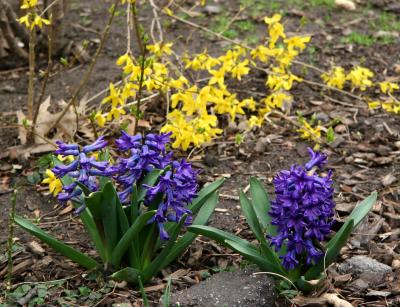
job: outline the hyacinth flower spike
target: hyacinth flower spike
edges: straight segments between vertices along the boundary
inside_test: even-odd
[[[334,222],[334,209],[332,172],[328,171],[325,175],[320,175],[319,171],[328,162],[325,154],[308,149],[311,159],[304,165],[292,165],[289,169],[278,172],[273,181],[275,189],[275,199],[271,202],[263,184],[255,178],[251,178],[250,183],[251,201],[242,190],[240,196],[240,203],[243,214],[258,243],[254,244],[234,235],[209,226],[189,226],[190,231],[215,240],[245,257],[263,270],[280,279],[279,287],[283,290],[294,289],[309,292],[314,290],[324,282],[326,269],[335,259],[346,242],[352,231],[368,213],[377,199],[377,193],[375,192],[358,204],[345,222],[329,241],[325,243],[332,233],[332,226]]]
[[[61,204],[64,204],[71,199],[78,206],[74,213],[80,214],[85,208],[85,204],[82,197],[82,188],[78,185],[80,184],[86,187],[90,192],[94,192],[98,190],[97,176],[103,176],[107,177],[109,175],[106,171],[109,166],[109,161],[98,161],[93,157],[87,155],[89,154],[104,149],[107,145],[107,141],[104,140],[104,137],[100,137],[93,143],[85,146],[81,149],[78,144],[68,144],[58,141],[56,143],[58,147],[54,154],[61,155],[62,157],[73,156],[73,160],[68,164],[58,163],[52,170],[56,177],[65,182],[68,176],[73,181],[63,185],[63,191],[57,195]]]
[[[304,166],[294,165],[288,170],[279,172],[273,181],[275,188],[276,197],[272,204],[269,214],[272,218],[271,224],[277,227],[277,236],[269,236],[272,247],[273,245],[278,253],[285,246],[285,253],[280,256],[283,266],[288,270],[292,270],[299,265],[300,262],[305,260],[306,264],[314,264],[323,257],[324,253],[315,242],[323,242],[331,232],[331,226],[333,222],[334,210],[333,191],[330,171],[326,177],[320,177],[316,171],[311,171],[314,167],[321,168],[326,162],[327,156],[308,148],[311,158]]]

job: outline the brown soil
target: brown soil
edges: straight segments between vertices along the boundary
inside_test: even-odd
[[[335,198],[338,204],[348,204],[355,203],[376,189],[379,193],[380,204],[374,209],[374,214],[385,219],[377,234],[393,232],[400,226],[398,217],[400,213],[398,180],[384,187],[381,180],[391,173],[397,180],[400,173],[398,145],[400,126],[397,116],[381,112],[369,112],[367,107],[348,97],[337,93],[329,93],[331,97],[352,106],[344,106],[329,100],[320,95],[320,88],[301,83],[292,92],[295,99],[292,109],[302,111],[304,115],[316,113],[329,119],[342,118],[346,128],[338,134],[342,142],[336,146],[325,146],[324,151],[329,154],[329,167],[334,170],[335,188]],[[251,176],[256,176],[264,182],[269,192],[273,192],[271,180],[278,170],[288,168],[291,164],[307,162],[306,147],[310,145],[300,141],[286,121],[276,118],[274,122],[275,126],[268,125],[249,134],[240,146],[234,144],[235,132],[226,133],[221,141],[205,149],[204,154],[195,155],[196,165],[202,169],[202,181],[208,182],[220,177],[227,177],[226,183],[222,189],[218,208],[211,219],[210,224],[219,228],[237,233],[246,238],[253,239],[239,208],[238,188],[245,189]],[[398,37],[393,44],[367,47],[339,43],[343,30],[349,28],[353,31],[367,31],[364,21],[351,23],[355,18],[352,13],[334,9],[316,8],[299,10],[290,7],[284,20],[288,32],[312,33],[314,53],[302,55],[301,60],[326,69],[332,61],[347,68],[365,58],[364,65],[372,69],[383,79],[387,76],[399,76],[394,69],[399,63],[400,46]],[[69,213],[61,214],[53,198],[43,195],[39,186],[28,184],[24,176],[35,168],[35,157],[28,161],[14,161],[6,157],[0,160],[0,220],[0,256],[4,254],[7,237],[7,225],[12,186],[18,185],[17,214],[31,218],[40,217],[39,226],[84,251],[94,253],[80,222]],[[132,287],[124,287],[112,289],[101,283],[86,276],[84,271],[46,247],[44,258],[24,249],[15,256],[15,266],[30,259],[13,279],[14,283],[33,281],[45,281],[68,278],[63,286],[73,291],[85,285],[97,293],[103,293],[96,301],[105,304],[135,300],[141,295]],[[107,21],[109,1],[71,1],[70,11],[66,18],[69,30],[66,39],[78,43],[86,40],[90,42],[88,52],[92,56],[97,46],[99,35]],[[178,269],[189,269],[188,278],[195,281],[209,268],[237,266],[241,258],[236,255],[218,256],[229,251],[201,237],[180,260],[164,272],[164,276]],[[126,43],[123,13],[115,19],[107,45],[84,92],[90,97],[107,87],[110,82],[118,80],[121,71],[115,65],[116,58],[124,52]],[[25,108],[27,96],[27,69],[19,69],[0,73],[0,119],[9,122],[15,121],[14,112]],[[178,51],[190,50],[201,53],[206,45],[211,54],[218,52],[227,44],[223,41],[208,40],[201,32],[174,20],[168,27],[166,34],[168,40],[174,41]],[[87,68],[87,64],[77,64],[67,68],[58,63],[54,69],[55,75],[50,79],[45,96],[51,95],[53,100],[68,99]],[[392,235],[384,240],[374,236],[366,247],[347,246],[338,262],[354,254],[368,254],[379,261],[391,264],[394,259],[399,260],[399,235]],[[346,292],[347,282],[334,287],[354,304],[362,303],[380,307],[384,300],[365,298],[366,289],[355,294]],[[0,133],[0,147],[5,148],[19,144],[17,130],[1,128]],[[399,300],[398,268],[380,289],[392,291],[388,302]],[[244,95],[248,95],[247,90],[265,92],[264,77],[260,75],[257,79],[245,80]],[[34,238],[16,228],[15,236],[19,246],[26,247]],[[51,305],[67,295],[58,287],[53,287],[46,302]],[[225,0],[217,4],[235,16],[238,8],[235,1]],[[149,7],[145,5],[141,16],[141,21],[148,29],[152,17]],[[263,136],[274,136],[261,152],[254,151]],[[80,305],[91,304],[95,301],[87,296],[82,296],[73,303]],[[175,283],[176,288],[186,287],[191,283],[184,279]],[[264,28],[260,19],[255,18],[258,33],[262,33]],[[195,22],[207,26],[208,18],[193,18]],[[161,293],[156,291],[150,293],[150,299],[156,301]],[[371,16],[380,12],[385,8],[373,6]],[[189,9],[193,1],[184,1],[183,7]],[[340,221],[348,212],[341,210],[338,215]],[[41,55],[41,68],[45,68],[45,55]],[[384,251],[392,247],[389,261]],[[154,280],[155,285],[161,283],[162,276]],[[301,17],[309,21],[301,27]],[[0,271],[5,268],[5,262],[0,262]],[[329,21],[323,22],[328,13]],[[366,234],[369,229],[366,221]]]

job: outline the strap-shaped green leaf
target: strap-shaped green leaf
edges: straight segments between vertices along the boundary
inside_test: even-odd
[[[245,195],[243,191],[240,191],[240,195],[239,197],[240,201],[240,205],[243,213],[249,226],[259,242],[264,244],[267,245],[267,244],[264,233],[262,229],[256,213],[254,209],[246,195]]]
[[[38,238],[42,241],[48,244],[53,249],[77,263],[83,267],[90,269],[94,268],[99,265],[95,260],[88,256],[82,253],[70,246],[66,244],[61,242],[35,225],[23,218],[15,215],[14,221],[22,228]]]
[[[224,178],[221,179],[217,180],[207,185],[200,190],[197,197],[196,197],[188,207],[191,211],[194,217],[210,195],[216,191],[221,187],[225,180]]]
[[[375,203],[377,199],[377,192],[373,192],[372,194],[358,204],[356,206],[352,211],[348,218],[354,220],[354,228],[358,226],[359,224],[365,217],[369,212]]]
[[[224,244],[226,240],[232,241],[243,246],[248,249],[252,249],[252,250],[257,253],[261,253],[257,247],[246,240],[232,234],[211,226],[195,225],[193,225],[188,227],[189,231],[216,241],[217,242],[221,244]]]
[[[193,226],[199,226],[203,225],[207,223],[216,206],[218,202],[218,194],[214,189],[214,192],[208,197],[195,218],[192,223]],[[173,261],[182,254],[187,247],[192,243],[197,234],[188,232],[175,243],[174,247],[166,257],[162,265],[161,266],[161,270]]]
[[[132,244],[139,244],[139,242],[132,242],[134,237],[146,224],[154,215],[157,211],[150,211],[143,214],[137,218],[133,225],[129,227],[129,228],[122,237],[114,249],[111,255],[110,262],[116,267],[118,267],[122,258],[124,254],[130,246]]]
[[[345,224],[343,224],[339,231],[335,235],[328,243],[326,247],[326,253],[324,258],[322,258],[314,265],[304,274],[306,280],[312,280],[318,277],[324,270],[326,268],[332,263],[339,254],[341,249],[345,244],[351,233],[353,229],[354,223],[353,219],[349,219]]]
[[[84,198],[85,203],[88,210],[89,210],[93,217],[95,221],[101,221],[102,216],[101,215],[101,207],[102,195],[102,191],[97,191],[92,193],[88,196]]]
[[[117,195],[115,190],[111,182],[108,182],[104,187],[102,191],[101,208],[102,223],[104,232],[105,239],[105,243],[107,251],[109,258],[119,240],[119,229],[117,208],[116,204],[117,200]]]
[[[268,272],[271,272],[282,275],[286,276],[286,272],[283,271],[280,266],[278,266],[270,259],[266,257],[264,257],[259,253],[242,245],[230,240],[225,240],[225,241],[224,245],[228,246],[228,247],[237,252],[252,262],[256,264],[262,269]]]
[[[126,281],[132,283],[137,284],[139,276],[141,275],[141,272],[138,270],[130,267],[126,267],[126,268],[120,270],[116,272],[111,275],[111,278],[118,281]]]
[[[79,214],[79,216],[82,221],[84,225],[86,230],[93,241],[100,256],[104,264],[105,263],[107,262],[108,256],[101,235],[93,218],[93,217],[87,208],[85,208],[85,210]]]
[[[146,282],[158,272],[163,268],[163,264],[166,258],[172,249],[175,248],[176,244],[176,240],[182,227],[186,221],[187,215],[185,214],[177,224],[177,226],[174,230],[174,232],[170,234],[170,237],[167,243],[162,250],[158,255],[147,267],[143,269],[143,281]]]
[[[261,182],[253,176],[250,180],[250,188],[252,200],[253,207],[257,215],[259,221],[263,229],[267,234],[271,235],[275,235],[276,231],[274,226],[271,223],[271,217],[268,213],[270,209],[271,204],[270,203],[269,197]]]

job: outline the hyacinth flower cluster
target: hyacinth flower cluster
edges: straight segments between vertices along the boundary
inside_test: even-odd
[[[74,179],[69,185],[63,185],[62,193],[59,193],[57,197],[61,204],[65,204],[67,201],[71,200],[82,205],[77,208],[76,213],[80,213],[85,207],[82,197],[82,190],[78,183],[87,187],[91,193],[98,190],[98,176],[108,176],[107,169],[109,165],[109,161],[96,161],[94,153],[106,147],[108,142],[104,140],[104,137],[100,137],[92,144],[80,148],[78,144],[69,144],[59,141],[56,142],[58,148],[54,153],[63,157],[73,156],[73,161],[67,165],[61,163],[55,166],[52,171],[58,179],[68,176]]]
[[[22,217],[16,216],[15,222],[24,229],[34,235],[57,251],[87,269],[102,268],[107,273],[111,273],[110,277],[118,281],[124,280],[135,284],[146,283],[183,253],[196,236],[191,233],[184,233],[185,225],[191,224],[198,225],[206,224],[218,202],[217,191],[223,182],[223,178],[205,186],[198,193],[197,172],[185,159],[175,160],[170,148],[170,134],[162,134],[132,135],[122,132],[122,136],[114,141],[118,156],[111,158],[106,140],[102,136],[92,144],[82,147],[77,144],[69,144],[57,142],[58,147],[51,159],[55,167],[46,171],[47,177],[45,181],[55,196],[58,192],[58,199],[63,204],[70,200],[76,209],[77,216],[82,222],[86,231],[98,253],[98,257],[94,258],[59,240]]]
[[[158,195],[164,195],[155,215],[151,220],[156,222],[158,226],[161,239],[168,240],[168,234],[164,228],[164,224],[168,221],[179,222],[184,214],[188,214],[190,216],[186,220],[186,225],[191,222],[190,211],[187,206],[197,194],[196,192],[198,187],[197,180],[198,171],[193,169],[191,165],[183,159],[179,161],[173,159],[172,152],[168,152],[167,147],[170,142],[170,137],[171,133],[165,134],[148,134],[144,139],[140,134],[132,136],[122,131],[122,137],[116,140],[116,145],[119,150],[123,152],[129,152],[129,158],[120,158],[116,165],[109,168],[108,172],[112,174],[123,190],[118,193],[120,199],[123,204],[129,203],[133,188],[133,184],[155,169],[165,170],[159,178],[158,182],[155,186],[143,185],[148,190],[145,199],[145,204],[149,205]]]
[[[157,223],[161,239],[166,241],[169,237],[163,226],[168,221],[179,222],[184,214],[188,214],[186,225],[191,222],[191,213],[187,206],[194,199],[198,187],[197,180],[198,171],[194,170],[191,165],[183,159],[179,161],[173,159],[172,152],[167,150],[171,133],[165,134],[148,134],[144,138],[139,134],[132,136],[122,130],[122,136],[115,141],[117,149],[123,153],[128,153],[128,157],[120,157],[115,165],[111,165],[108,161],[98,161],[92,156],[87,155],[103,149],[108,145],[102,136],[92,144],[85,146],[81,149],[78,144],[67,144],[60,141],[57,142],[58,148],[54,153],[64,157],[73,155],[74,159],[70,164],[58,164],[52,170],[56,177],[61,178],[68,176],[74,179],[70,184],[64,185],[62,193],[58,194],[58,199],[63,205],[69,200],[81,204],[75,212],[80,213],[85,207],[81,185],[85,185],[91,193],[99,189],[98,176],[107,177],[114,180],[120,189],[118,196],[122,204],[130,205],[134,185],[142,180],[146,175],[155,170],[164,170],[155,186],[143,185],[147,190],[144,202],[147,206],[159,195],[164,195],[151,222]]]
[[[277,234],[274,236],[269,236],[271,245],[275,247],[276,251],[280,251],[284,246],[285,250],[285,254],[280,256],[283,266],[290,271],[304,262],[308,265],[317,263],[325,254],[315,242],[323,242],[331,232],[331,227],[333,222],[334,210],[333,192],[331,176],[331,171],[324,177],[318,175],[316,171],[321,168],[327,162],[327,156],[318,152],[314,152],[309,148],[309,152],[311,156],[311,160],[303,166],[298,165],[294,165],[288,170],[280,171],[274,179],[276,199],[271,202],[271,207],[269,214],[272,218],[271,224],[277,227]]]

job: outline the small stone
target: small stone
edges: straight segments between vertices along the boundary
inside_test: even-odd
[[[222,10],[221,7],[222,6],[212,5],[206,5],[203,10],[206,14],[210,14],[211,15],[216,14],[220,14]]]
[[[343,133],[347,132],[347,127],[345,125],[341,124],[337,125],[334,129],[334,131],[337,133]]]
[[[318,112],[316,115],[316,119],[323,122],[324,123],[326,123],[330,121],[330,118],[326,113],[322,112]]]
[[[354,161],[354,157],[350,156],[349,156],[345,158],[345,162],[348,163],[352,163]]]
[[[171,306],[175,306],[179,301],[179,306],[185,307],[194,306],[198,307],[235,306],[247,307],[260,306],[275,306],[276,295],[274,282],[272,278],[264,274],[256,275],[252,274],[257,271],[247,268],[233,272],[224,272],[218,273],[206,280],[187,289],[172,294],[171,299]]]
[[[385,129],[383,124],[378,124],[374,126],[376,132],[383,132]]]
[[[259,153],[265,152],[270,142],[269,141],[268,137],[262,137],[258,139],[255,147],[255,151]]]
[[[397,141],[393,144],[397,147],[396,148],[400,149],[400,141]]]
[[[400,260],[398,259],[393,259],[391,266],[394,270],[400,269]]]
[[[35,241],[32,241],[27,244],[28,249],[33,253],[37,255],[42,256],[45,254],[45,251],[41,245]]]
[[[391,173],[388,174],[382,178],[381,183],[382,181],[382,185],[386,187],[391,185],[393,183],[397,181],[397,178]]]
[[[330,145],[332,148],[336,148],[340,146],[339,145],[343,143],[344,141],[345,143],[345,139],[342,136],[338,135],[335,139]]]
[[[339,266],[338,271],[342,274],[352,273],[358,275],[367,272],[386,274],[392,272],[392,268],[389,266],[381,263],[369,257],[362,255],[357,255],[346,260]]]
[[[356,10],[356,6],[354,2],[350,0],[335,0],[335,5],[340,8],[342,8],[349,11],[354,11]]]

